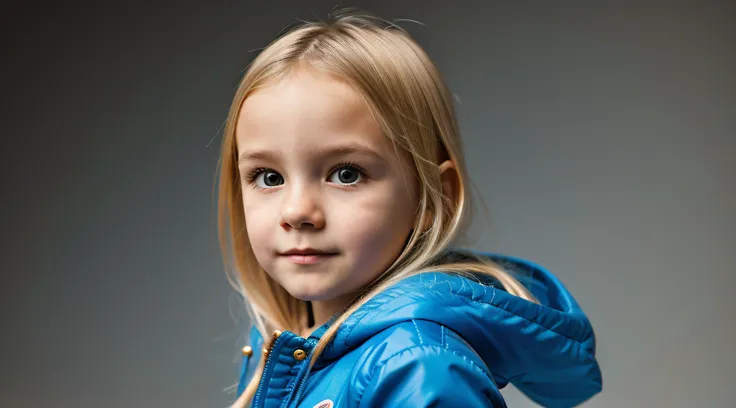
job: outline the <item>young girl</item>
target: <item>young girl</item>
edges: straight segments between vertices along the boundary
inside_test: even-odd
[[[373,15],[344,13],[331,22],[306,23],[286,33],[262,51],[249,68],[237,90],[226,125],[222,150],[219,199],[220,235],[226,262],[234,261],[235,285],[241,290],[255,322],[244,355],[235,407],[505,407],[499,390],[510,382],[542,406],[574,406],[601,390],[601,374],[595,358],[595,340],[589,321],[563,285],[543,268],[518,258],[449,248],[469,210],[468,184],[452,99],[434,64],[404,30]]]

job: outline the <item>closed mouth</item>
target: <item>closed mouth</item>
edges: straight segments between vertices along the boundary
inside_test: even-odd
[[[338,253],[334,252],[324,251],[311,248],[306,248],[302,249],[291,249],[285,252],[281,253],[281,255],[286,256],[324,256],[335,255]]]
[[[306,250],[291,250],[282,254],[283,257],[293,264],[302,265],[317,265],[337,255],[337,253],[333,252],[318,251],[311,249]]]

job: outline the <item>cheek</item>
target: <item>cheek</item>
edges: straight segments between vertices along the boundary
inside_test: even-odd
[[[410,230],[413,226],[416,206],[405,191],[395,191],[389,189],[387,191],[370,195],[360,200],[341,203],[341,209],[334,213],[339,214],[345,214],[339,220],[340,238],[344,249],[353,253],[359,265],[371,266],[378,268],[384,268],[389,266],[402,249]]]
[[[244,196],[243,205],[246,228],[247,233],[252,246],[255,253],[258,253],[267,241],[267,237],[274,231],[274,210],[269,210],[273,206],[265,205],[252,197]]]

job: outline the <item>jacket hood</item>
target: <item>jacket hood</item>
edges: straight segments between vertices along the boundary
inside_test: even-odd
[[[433,321],[454,331],[467,341],[488,366],[499,388],[511,383],[530,398],[543,406],[571,406],[579,404],[599,392],[602,386],[601,372],[595,357],[595,337],[590,322],[573,297],[558,279],[543,267],[522,259],[503,255],[465,250],[451,250],[454,256],[480,255],[490,259],[514,274],[541,303],[537,304],[506,293],[497,282],[478,283],[460,276],[439,271],[424,273],[401,280],[367,302],[345,321],[323,353],[321,359],[327,361],[340,357],[377,333],[395,324],[414,319]]]

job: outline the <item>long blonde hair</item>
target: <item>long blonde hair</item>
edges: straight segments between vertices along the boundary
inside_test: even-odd
[[[362,305],[389,286],[406,277],[431,270],[438,270],[470,276],[474,273],[491,276],[500,282],[508,292],[529,300],[534,298],[510,273],[491,261],[479,258],[469,262],[445,262],[440,256],[467,223],[470,201],[467,178],[452,98],[433,62],[405,30],[370,13],[343,10],[333,14],[331,21],[303,22],[277,38],[257,56],[248,69],[238,87],[225,125],[220,162],[218,217],[220,242],[225,266],[235,263],[228,271],[229,281],[242,295],[254,323],[266,340],[274,329],[301,333],[306,327],[307,303],[293,297],[264,271],[255,258],[246,231],[240,177],[237,168],[236,123],[242,103],[254,90],[264,87],[286,74],[301,62],[326,71],[348,82],[364,100],[385,135],[396,147],[409,153],[419,185],[419,204],[414,229],[405,248],[392,265],[361,293],[332,324],[310,353],[310,365],[314,364],[342,323]],[[457,200],[444,196],[437,162],[447,159],[454,161],[459,177]],[[265,357],[255,374],[233,407],[244,407],[249,404],[261,379]]]

